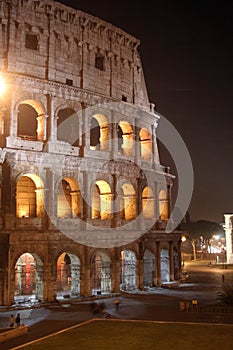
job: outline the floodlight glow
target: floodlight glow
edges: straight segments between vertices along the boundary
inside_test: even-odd
[[[2,76],[0,76],[0,96],[1,96],[5,93],[6,87],[5,81],[4,80]]]

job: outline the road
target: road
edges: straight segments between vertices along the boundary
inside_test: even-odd
[[[233,323],[233,313],[203,312],[192,311],[188,312],[180,310],[180,302],[184,300],[188,301],[191,307],[191,301],[194,299],[198,300],[199,306],[206,306],[221,303],[217,299],[217,292],[223,287],[222,275],[224,272],[225,282],[233,282],[233,270],[209,267],[207,261],[198,261],[194,262],[185,263],[184,269],[189,273],[189,278],[183,283],[165,288],[158,287],[154,290],[142,292],[122,294],[119,298],[120,302],[119,310],[115,311],[114,300],[113,296],[97,302],[105,301],[106,311],[111,314],[111,318],[124,319],[134,319],[147,320],[168,321],[191,322]],[[33,308],[28,308],[21,310],[16,310],[0,311],[0,327],[7,327],[10,314],[20,312],[22,323],[29,326],[29,331],[27,335],[16,338],[1,344],[1,350],[8,350],[16,346],[68,327],[95,317],[90,310],[90,301],[81,301],[83,302],[69,303],[62,305],[52,304],[47,307]],[[101,314],[96,317],[103,317]]]

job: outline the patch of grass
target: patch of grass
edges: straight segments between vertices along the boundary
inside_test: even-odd
[[[133,350],[152,350],[156,349],[163,350],[197,350],[215,350],[217,349],[232,350],[233,338],[233,325],[218,325],[178,323],[158,323],[134,321],[104,320],[97,320],[80,327],[58,334],[28,346],[24,345],[23,349],[28,350],[52,350],[50,349],[62,350],[66,349],[73,350],[79,349],[80,350],[118,350],[122,349]]]

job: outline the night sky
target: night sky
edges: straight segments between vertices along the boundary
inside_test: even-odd
[[[188,149],[192,160],[194,171],[194,189],[189,211],[193,220],[203,219],[220,222],[224,222],[224,213],[233,213],[233,2],[229,0],[214,1],[206,0],[161,0],[142,2],[131,1],[87,0],[74,1],[64,0],[59,2],[91,14],[113,24],[139,39],[141,43],[139,50],[141,57],[150,101],[156,104],[156,110],[170,121],[178,131],[183,139]],[[175,167],[164,147],[160,146],[160,156],[162,165],[171,166],[172,172],[176,174]]]

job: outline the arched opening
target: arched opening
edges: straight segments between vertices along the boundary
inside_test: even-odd
[[[120,272],[120,286],[121,290],[131,290],[136,289],[136,267],[137,263],[136,256],[134,252],[129,250],[123,250],[121,251]]]
[[[155,284],[156,276],[155,261],[155,257],[153,253],[147,249],[144,254],[143,260],[144,264],[144,286],[147,287],[153,287]]]
[[[143,191],[142,194],[142,203],[143,217],[146,219],[153,219],[154,217],[154,198],[153,191],[150,187],[146,186]]]
[[[77,180],[72,178],[65,178],[59,183],[58,188],[57,213],[58,218],[74,218],[78,216],[81,216],[82,204],[82,199],[79,185]]]
[[[59,257],[57,261],[57,299],[65,298],[76,297],[80,295],[80,262],[79,258],[75,255],[68,252],[63,252]]]
[[[92,188],[92,219],[100,219],[102,220],[107,219],[111,219],[111,215],[112,197],[110,185],[105,181],[101,180],[97,180]]]
[[[118,146],[118,152],[121,153],[123,152],[123,132],[119,124],[117,130]]]
[[[95,295],[107,293],[111,293],[111,261],[109,257],[105,253],[101,252],[98,252],[92,256],[91,263],[91,267],[92,289],[92,294]]]
[[[148,130],[144,128],[143,127],[140,131],[139,135],[140,137],[140,144],[141,158],[145,160],[151,160],[151,136]]]
[[[104,115],[100,114],[96,114],[91,118],[90,125],[90,148],[93,150],[109,151],[109,124],[107,119]]]
[[[31,301],[29,302],[42,301],[43,297],[43,267],[41,259],[36,255],[28,252],[21,255],[17,261],[15,265],[15,296],[14,298],[16,303],[25,301],[26,302]]]
[[[165,190],[161,190],[159,193],[159,211],[160,217],[159,215],[160,220],[164,220],[164,221],[168,220],[168,203],[167,192]]]
[[[17,183],[16,188],[16,216],[20,218],[35,217],[43,217],[44,213],[44,188],[43,184],[41,180],[37,175],[33,174],[26,174],[20,178]]]
[[[69,107],[59,110],[58,114],[57,127],[58,125],[57,132],[57,138],[58,140],[67,142],[74,146],[78,146],[78,142],[79,134],[78,135],[79,130],[78,119],[75,114],[75,110],[72,108],[67,108]]]
[[[122,185],[120,191],[120,218],[124,220],[132,220],[136,218],[136,196],[134,188],[130,183],[126,183]]]
[[[169,257],[169,253],[167,249],[161,249],[160,255],[161,265],[161,281],[162,283],[169,282],[170,280],[170,270]]]
[[[37,120],[38,114],[36,110],[31,106],[26,104],[21,104],[19,105],[18,114],[18,131],[17,133],[20,138],[28,140],[37,140]]]
[[[40,141],[44,141],[46,137],[46,122],[45,113],[43,108],[40,103],[34,100],[25,100],[20,103],[18,107],[17,136],[23,139],[35,141],[35,140]]]
[[[126,121],[122,121],[119,123],[118,132],[118,151],[123,153],[124,155],[129,156],[133,156],[133,137],[134,137],[133,133],[133,129],[131,125],[127,122]]]

